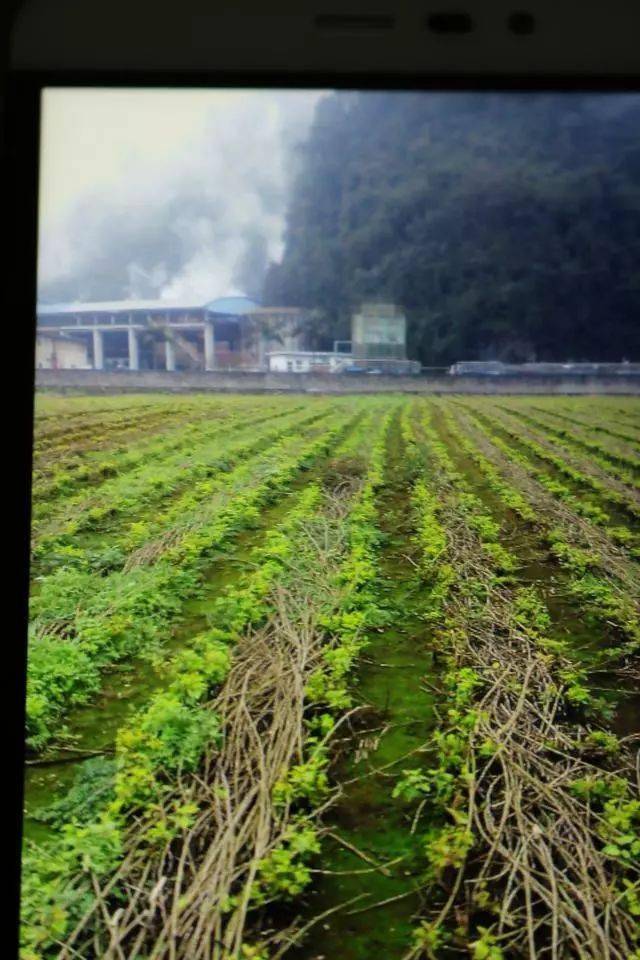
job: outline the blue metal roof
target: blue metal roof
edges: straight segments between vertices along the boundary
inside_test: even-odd
[[[215,299],[205,304],[206,309],[211,312],[232,315],[240,315],[248,313],[260,307],[259,303],[245,296],[229,296]]]

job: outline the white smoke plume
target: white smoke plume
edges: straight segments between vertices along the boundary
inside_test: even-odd
[[[239,292],[257,296],[268,261],[280,258],[287,196],[297,144],[304,140],[320,91],[160,90],[55,90],[44,92],[41,157],[38,291],[42,301],[118,299],[141,296],[198,301]]]

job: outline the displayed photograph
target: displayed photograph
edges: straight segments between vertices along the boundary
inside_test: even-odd
[[[41,97],[31,538],[21,886],[21,960],[640,960],[640,93],[59,86],[44,88]]]

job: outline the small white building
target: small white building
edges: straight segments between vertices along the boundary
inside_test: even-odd
[[[44,334],[37,334],[36,339],[36,353],[35,358],[36,368],[45,369],[91,369],[86,340],[80,337],[76,338],[64,333],[53,332]]]
[[[304,373],[314,372],[321,373],[337,373],[350,357],[334,352],[293,350],[280,350],[267,353],[268,364],[269,370],[273,372]]]

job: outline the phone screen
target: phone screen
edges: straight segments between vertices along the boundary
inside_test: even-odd
[[[640,611],[640,95],[636,93],[316,89],[47,87],[41,101],[35,404],[21,905],[23,960],[111,958],[115,960],[413,960],[417,958],[640,958],[640,796],[638,778]]]

